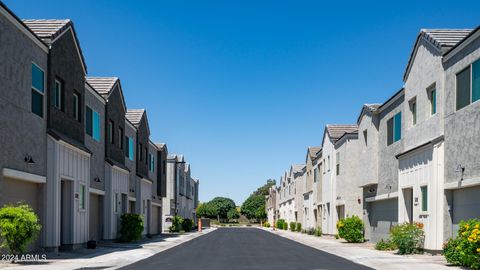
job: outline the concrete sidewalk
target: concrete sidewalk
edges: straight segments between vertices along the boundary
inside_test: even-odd
[[[420,269],[424,270],[435,269],[441,269],[458,270],[462,268],[452,266],[448,266],[443,256],[421,255],[397,255],[390,251],[379,251],[374,249],[372,244],[352,244],[333,239],[327,239],[324,237],[320,237],[282,230],[275,230],[268,228],[260,228],[272,233],[320,250],[339,256],[360,264],[376,269],[393,269],[404,270]]]
[[[0,269],[13,270],[40,269],[50,270],[77,269],[117,269],[144,259],[171,248],[196,238],[215,230],[214,227],[209,229],[204,229],[201,233],[195,232],[180,234],[168,234],[160,235],[150,239],[137,243],[121,244],[123,243],[109,243],[101,244],[95,249],[82,249],[69,252],[62,252],[58,254],[53,254],[47,253],[47,260],[35,263],[31,262],[13,264],[8,262],[1,262]]]

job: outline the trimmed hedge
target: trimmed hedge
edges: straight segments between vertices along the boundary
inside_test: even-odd
[[[292,232],[296,231],[296,222],[290,222],[290,226],[289,227]]]

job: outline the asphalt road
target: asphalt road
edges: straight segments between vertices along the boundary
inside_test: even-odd
[[[219,229],[143,260],[121,269],[140,269],[144,270],[157,269],[178,269],[187,270],[191,269],[212,270],[261,269],[284,269],[288,270],[297,269],[311,270],[328,269],[371,269],[362,265],[357,264],[345,259],[307,246],[262,230],[253,228],[219,228]]]

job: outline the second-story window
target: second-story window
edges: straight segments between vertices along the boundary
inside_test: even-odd
[[[410,107],[412,119],[412,126],[416,125],[417,121],[417,107],[416,98],[414,98],[408,103],[410,103]]]
[[[96,141],[100,141],[100,118],[99,113],[91,109],[90,107],[86,106],[85,113],[85,125],[86,133],[90,136]]]
[[[363,132],[363,134],[365,146],[368,146],[368,131],[366,128]]]
[[[435,87],[433,87],[429,89],[428,92],[430,104],[430,111],[431,115],[437,114],[436,113],[437,106],[436,95],[436,91]]]
[[[132,138],[126,136],[125,139],[126,145],[125,156],[129,159],[133,161],[134,159],[134,143]]]
[[[340,173],[340,154],[338,151],[336,154],[336,175],[339,175]]]
[[[391,118],[387,121],[387,145],[391,145],[393,143],[400,140],[401,138],[401,125],[402,127],[401,118],[401,112],[399,112],[396,114]]]
[[[328,171],[330,171],[331,167],[330,157],[328,154],[327,158],[328,162]]]
[[[74,93],[73,96],[73,115],[74,119],[80,122],[81,120],[80,113],[81,103],[80,98],[80,94],[78,93]]]
[[[54,96],[54,106],[58,109],[63,111],[63,85],[60,81],[56,79],[55,81]]]
[[[150,172],[154,172],[154,164],[155,160],[154,155],[150,154],[148,154],[148,164],[149,170]]]
[[[36,65],[32,63],[31,69],[31,81],[32,79],[31,88],[31,112],[43,118],[44,110],[44,96],[45,82],[45,78],[44,71]]]
[[[460,72],[456,76],[456,109],[458,110],[480,99],[480,60],[478,60]]]
[[[109,142],[110,144],[114,144],[114,122],[111,120],[109,120],[108,129]]]
[[[124,131],[123,133],[123,129],[124,128],[120,127],[118,129],[118,145],[120,149],[123,149],[123,141],[124,135],[123,136]]]
[[[318,179],[318,168],[315,168],[314,171],[314,183],[316,183]]]

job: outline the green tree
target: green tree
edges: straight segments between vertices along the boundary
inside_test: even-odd
[[[249,219],[262,219],[264,215],[260,212],[265,212],[265,203],[266,203],[264,195],[258,195],[252,194],[251,196],[247,198],[245,202],[242,205],[241,209],[241,213],[247,217]]]
[[[240,216],[236,208],[234,209],[230,209],[227,214],[228,221],[229,220],[238,219]]]
[[[1,247],[6,248],[13,254],[24,253],[27,245],[36,239],[41,229],[41,225],[39,224],[39,220],[37,216],[29,205],[22,203],[15,205],[7,205],[0,209],[0,234],[2,238]]]
[[[208,202],[209,206],[210,205],[212,213],[220,219],[227,219],[228,217],[228,213],[231,209],[235,209],[236,207],[234,202],[232,199],[223,197],[217,197]]]
[[[252,195],[261,195],[265,196],[269,195],[269,188],[276,185],[276,180],[274,179],[268,179],[266,183],[267,184],[265,184],[257,189]]]

